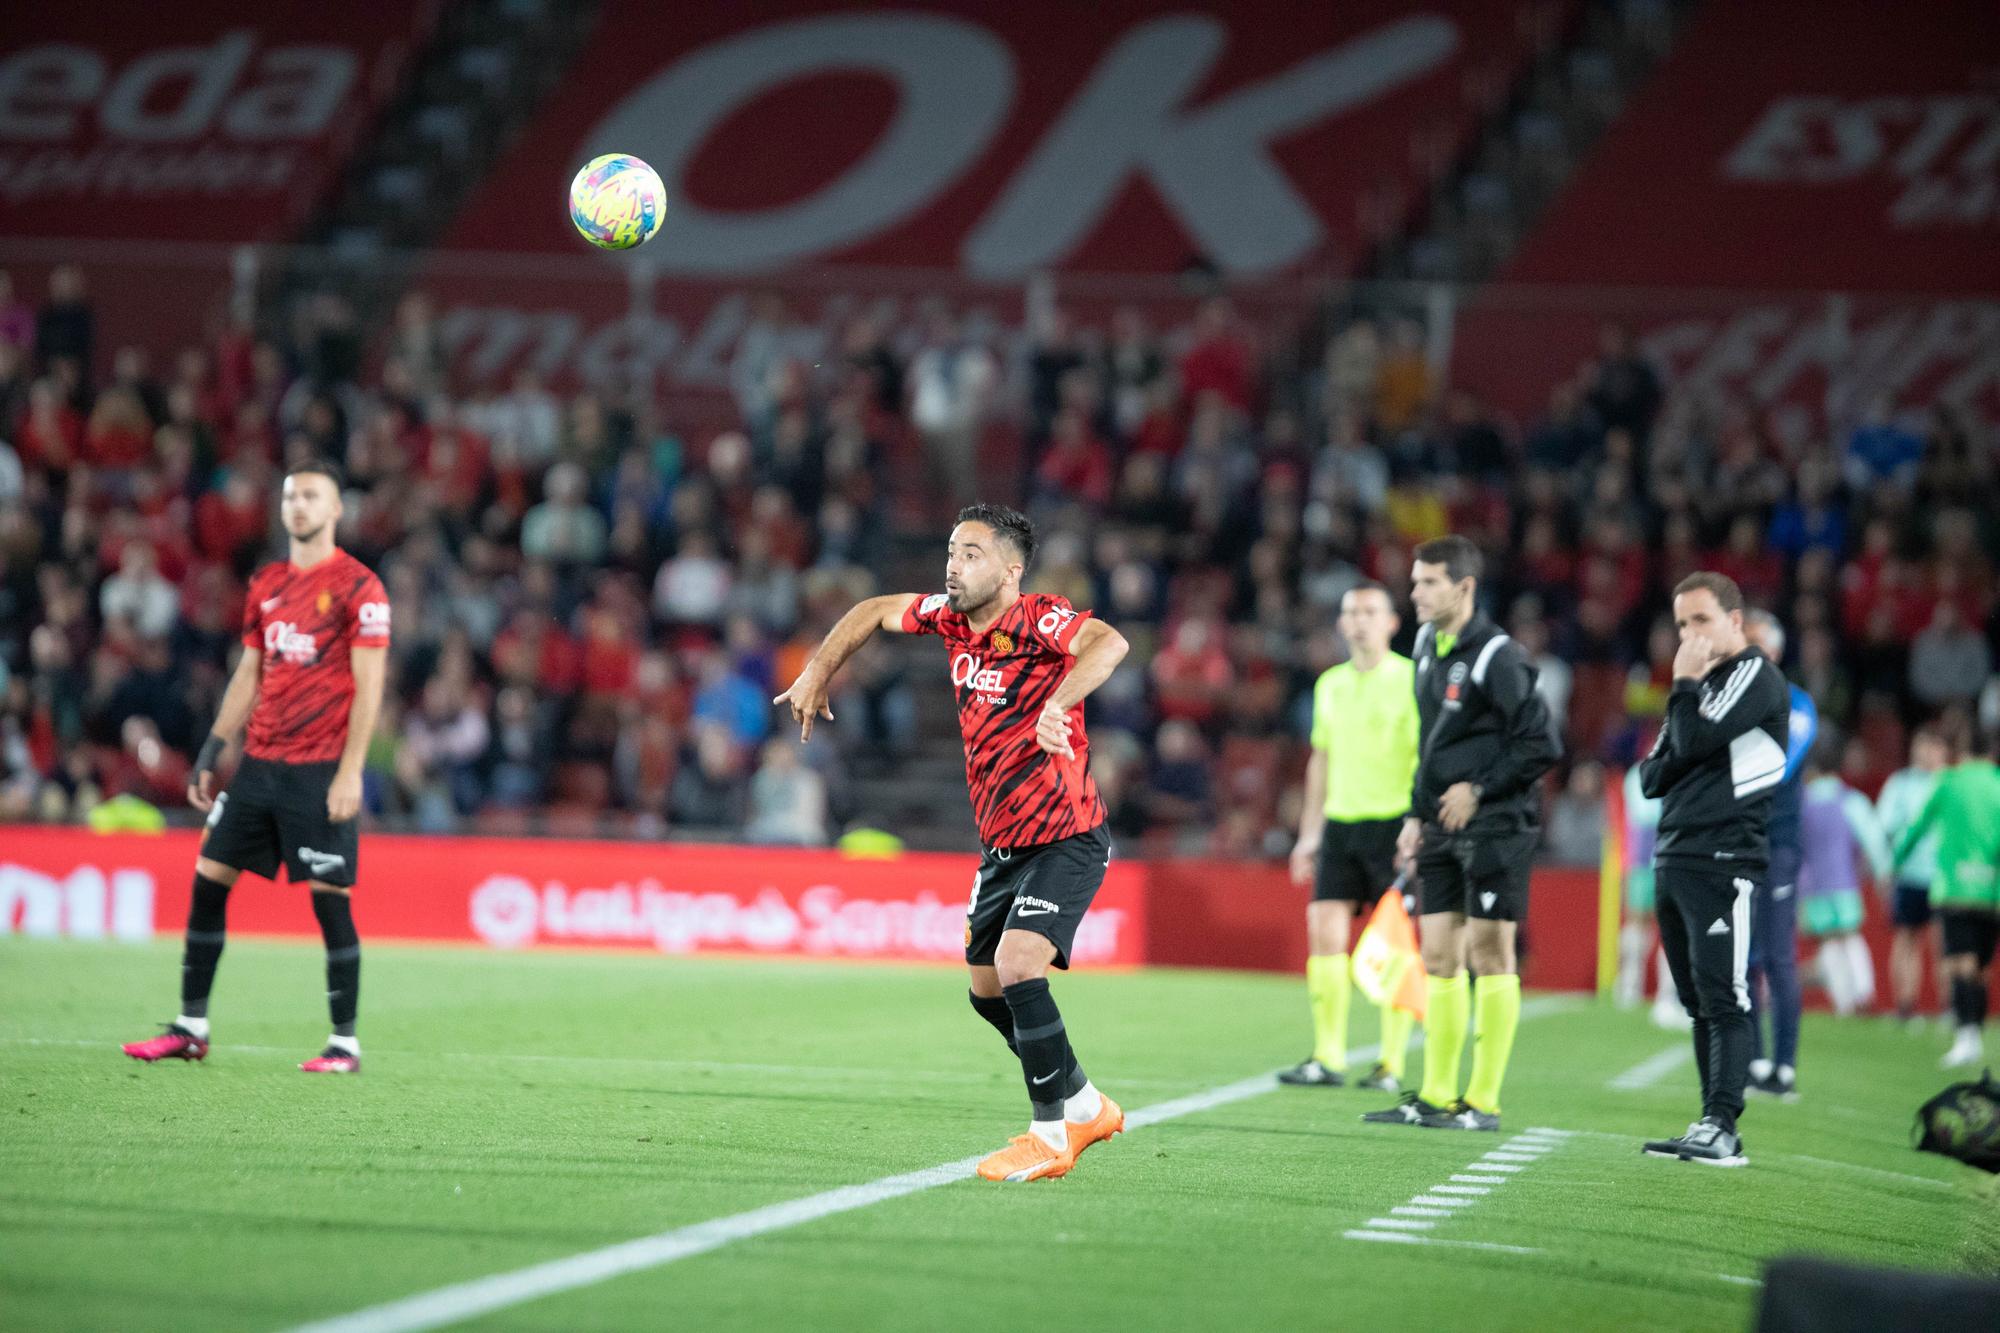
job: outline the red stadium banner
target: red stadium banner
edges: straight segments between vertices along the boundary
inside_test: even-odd
[[[287,239],[394,88],[398,73],[437,14],[438,4],[362,6],[268,0],[253,7],[205,3],[10,6],[5,43],[0,46],[0,236],[235,242]]]
[[[1859,405],[1825,400],[1826,367],[1839,365],[1858,399],[1924,403],[1935,393],[1988,410],[2000,404],[2000,176],[2000,9],[1986,0],[1952,0],[1886,7],[1863,0],[1764,0],[1702,7],[1664,65],[1641,89],[1457,329],[1455,375],[1467,386],[1527,414],[1594,352],[1604,319],[1627,321],[1676,374],[1757,402],[1839,413]],[[1842,300],[1775,295],[1803,291],[1847,293]],[[1567,293],[1529,293],[1533,286],[1571,288]],[[1700,296],[1650,296],[1670,289]]]
[[[362,933],[372,939],[474,944],[503,950],[545,947],[636,949],[673,954],[726,953],[837,959],[956,962],[962,958],[967,904],[977,860],[970,856],[913,853],[886,859],[848,857],[836,853],[662,843],[418,837],[366,834],[356,912]],[[0,935],[139,940],[184,928],[198,834],[99,835],[72,828],[18,827],[8,829],[0,859]],[[1078,965],[1130,965],[1145,961],[1145,869],[1115,862],[1074,943],[1073,958]],[[244,934],[317,937],[317,928],[301,892],[246,876],[230,901],[230,930]]]
[[[893,334],[921,333],[932,306],[968,316],[987,332],[1020,327],[1021,279],[1040,271],[1125,276],[1133,285],[1094,289],[1064,283],[1065,307],[1096,324],[1118,303],[1151,308],[1157,328],[1185,321],[1194,303],[1172,280],[1197,255],[1218,267],[1250,303],[1302,301],[1302,276],[1347,273],[1420,197],[1430,169],[1448,160],[1530,50],[1533,13],[1556,25],[1570,0],[1525,7],[1488,0],[1359,0],[1341,5],[1112,3],[1064,6],[949,0],[876,11],[812,0],[704,8],[612,0],[570,79],[462,212],[425,280],[442,298],[448,344],[471,380],[495,380],[528,366],[555,383],[642,387],[726,404],[730,359],[763,294],[783,292],[802,333],[788,350],[804,365],[839,360],[838,330],[864,311]],[[669,202],[661,233],[635,252],[598,256],[571,228],[565,190],[579,164],[606,151],[636,154],[662,173]]]

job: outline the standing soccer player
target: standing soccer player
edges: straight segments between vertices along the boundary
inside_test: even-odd
[[[1674,981],[1689,1009],[1703,1105],[1701,1117],[1681,1137],[1646,1142],[1645,1153],[1725,1167],[1747,1163],[1738,1131],[1754,1037],[1748,974],[1752,897],[1769,864],[1768,822],[1773,792],[1786,776],[1790,694],[1780,672],[1745,636],[1742,594],[1731,578],[1699,571],[1677,585],[1672,606],[1681,639],[1664,723],[1640,770],[1644,792],[1663,800],[1656,849],[1658,920]]]
[[[1895,878],[1891,914],[1894,930],[1890,954],[1890,972],[1897,1017],[1906,1024],[1915,1023],[1927,935],[1931,933],[1932,913],[1931,892],[1939,874],[1937,837],[1935,829],[1916,844]],[[1916,729],[1910,744],[1909,765],[1888,778],[1877,800],[1877,815],[1893,845],[1915,821],[1951,760],[1951,746],[1937,723],[1929,723]],[[1945,1003],[1951,987],[1940,970],[1938,987],[1940,1003]]]
[[[1789,1100],[1795,1099],[1802,998],[1797,959],[1799,889],[1804,853],[1804,763],[1818,736],[1818,711],[1807,690],[1788,682],[1789,712],[1786,767],[1782,781],[1772,791],[1767,830],[1769,865],[1753,895],[1750,957],[1753,1047],[1748,1090]],[[1745,615],[1746,638],[1776,667],[1784,660],[1785,634],[1780,622],[1769,612],[1754,609]],[[1770,1056],[1765,1055],[1763,1018],[1758,1009],[1760,978],[1768,1001],[1771,1035]]]
[[[144,1061],[204,1058],[209,1048],[208,1000],[225,939],[227,895],[243,870],[274,880],[282,864],[292,883],[307,882],[326,948],[326,978],[333,1030],[320,1056],[300,1064],[307,1073],[358,1073],[360,1050],[355,1030],[361,952],[350,905],[358,858],[362,763],[380,709],[390,631],[390,607],[378,576],[333,543],[342,508],[339,473],[332,463],[317,462],[288,473],[283,485],[282,519],[289,536],[289,560],[264,566],[252,577],[246,597],[242,653],[211,732],[199,754],[188,792],[190,803],[209,815],[196,865],[183,962],[180,1013],[162,1036],[124,1045],[125,1054]],[[248,720],[241,764],[227,792],[216,792],[215,773],[222,751]]]
[[[975,504],[962,510],[949,540],[944,593],[885,595],[862,601],[838,622],[789,689],[773,702],[788,703],[805,741],[819,716],[832,721],[828,690],[839,667],[877,630],[942,636],[950,650],[971,797],[983,852],[969,904],[965,951],[972,1008],[997,1030],[1020,1061],[1032,1109],[1030,1130],[981,1162],[978,1173],[993,1181],[1026,1181],[1063,1176],[1086,1148],[1122,1130],[1123,1111],[1089,1082],[1078,1063],[1047,981],[1049,967],[1066,968],[1076,931],[1104,877],[1111,852],[1105,810],[1091,775],[1081,702],[1107,679],[1129,649],[1122,635],[1057,596],[1021,593],[1020,583],[1037,541],[1028,518],[998,504]]]
[[[1415,862],[1421,886],[1421,946],[1428,978],[1423,1085],[1395,1107],[1362,1116],[1366,1122],[1497,1132],[1500,1121],[1500,1092],[1519,1020],[1521,1000],[1515,941],[1525,915],[1540,818],[1535,785],[1561,755],[1552,720],[1536,685],[1537,672],[1525,651],[1476,608],[1479,551],[1467,538],[1451,535],[1424,543],[1415,550],[1411,597],[1421,624],[1414,647],[1414,692],[1420,717],[1420,744],[1408,815],[1398,836],[1398,860]],[[1459,1097],[1459,1065],[1473,1009],[1478,1017],[1470,1081]],[[1467,964],[1479,975],[1476,985],[1468,984]]]
[[[1983,1058],[1983,1029],[1990,997],[1985,974],[2000,944],[2000,763],[2000,730],[1985,735],[1983,755],[1969,755],[1942,773],[1916,819],[1903,832],[1895,847],[1894,862],[1904,867],[1934,827],[1937,834],[1937,871],[1929,896],[1941,920],[1943,969],[1949,981],[1957,1034],[1941,1063],[1944,1068],[1979,1064]]]
[[[1374,907],[1394,877],[1396,845],[1416,768],[1418,725],[1412,661],[1388,649],[1400,622],[1387,589],[1366,581],[1343,595],[1338,626],[1351,658],[1326,670],[1315,684],[1312,737],[1299,835],[1290,863],[1293,883],[1314,886],[1308,909],[1307,980],[1314,1032],[1313,1055],[1278,1078],[1291,1085],[1330,1087],[1344,1084],[1352,980],[1348,950],[1354,915]],[[1412,1017],[1386,997],[1380,1006],[1380,1056],[1361,1086],[1394,1092],[1400,1089]]]

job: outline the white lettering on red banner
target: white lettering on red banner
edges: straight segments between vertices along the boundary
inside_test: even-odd
[[[96,864],[76,865],[59,878],[41,869],[11,862],[0,862],[0,936],[16,934],[34,938],[116,939],[126,941],[150,941],[154,932],[155,880],[143,869],[117,868],[107,872]]]

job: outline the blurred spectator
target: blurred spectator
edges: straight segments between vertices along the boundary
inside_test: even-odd
[[[565,564],[595,564],[605,556],[607,533],[603,515],[585,503],[586,477],[580,465],[565,462],[551,469],[546,479],[547,499],[528,512],[522,525],[521,550],[529,558]]]
[[[1544,839],[1544,850],[1548,859],[1557,865],[1594,866],[1602,859],[1605,832],[1604,769],[1596,761],[1585,759],[1575,764],[1565,784],[1550,804]]]
[[[749,786],[749,817],[745,829],[746,840],[760,844],[811,847],[824,846],[827,840],[827,793],[824,778],[801,762],[798,741],[783,737],[765,743],[762,762]]]
[[[1152,795],[1147,812],[1150,822],[1170,827],[1205,824],[1213,814],[1213,792],[1207,750],[1198,729],[1184,721],[1168,721],[1160,728],[1155,761],[1148,779]]]
[[[1977,629],[1963,622],[1958,606],[1948,600],[1938,603],[1929,625],[1916,637],[1911,650],[1909,668],[1909,687],[1918,700],[1933,709],[1971,705],[1993,674],[1993,659],[1990,647]]]
[[[998,382],[998,366],[991,354],[950,316],[941,312],[932,317],[926,344],[910,365],[910,419],[922,436],[936,493],[953,506],[971,500],[978,486],[978,450]]]
[[[744,826],[745,783],[739,747],[726,727],[708,723],[696,724],[692,760],[681,764],[673,781],[671,799],[671,817],[677,825],[713,831],[733,831]]]
[[[162,638],[174,629],[179,610],[179,597],[174,586],[157,571],[154,548],[146,542],[134,541],[126,545],[121,556],[117,573],[106,579],[99,592],[100,614],[107,620],[124,619],[144,638]]]
[[[48,281],[48,298],[35,320],[34,349],[37,362],[46,369],[59,362],[68,362],[79,375],[88,376],[94,363],[95,340],[95,316],[86,298],[84,274],[78,266],[66,264],[52,269]]]
[[[1600,356],[1593,381],[1587,393],[1587,403],[1607,430],[1623,430],[1641,445],[1648,440],[1663,397],[1656,371],[1638,351],[1630,330],[1616,324],[1604,326],[1601,337]]]

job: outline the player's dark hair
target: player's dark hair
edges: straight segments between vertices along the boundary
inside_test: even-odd
[[[1346,595],[1359,592],[1373,592],[1382,594],[1389,602],[1393,611],[1395,603],[1393,595],[1387,587],[1379,581],[1372,579],[1362,579],[1349,588],[1343,595],[1343,600]]]
[[[316,457],[286,470],[286,477],[308,474],[315,474],[327,477],[332,483],[337,492],[345,490],[345,475],[339,464],[331,459],[323,457]]]
[[[969,505],[960,510],[956,519],[957,523],[978,522],[989,526],[998,537],[1012,546],[1025,567],[1031,563],[1037,544],[1037,538],[1032,521],[1025,515],[1007,506],[982,502]]]
[[[1677,598],[1684,594],[1699,590],[1706,590],[1712,593],[1724,613],[1744,610],[1745,601],[1739,585],[1727,575],[1712,571],[1698,571],[1687,576],[1676,585],[1673,595]]]
[[[1416,562],[1445,566],[1449,582],[1456,583],[1468,578],[1479,579],[1483,568],[1483,559],[1476,545],[1468,538],[1454,533],[1418,544],[1413,554]]]

